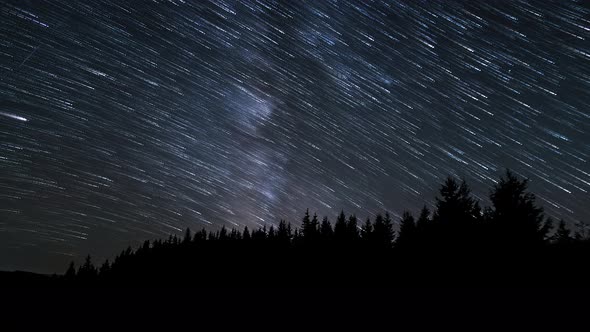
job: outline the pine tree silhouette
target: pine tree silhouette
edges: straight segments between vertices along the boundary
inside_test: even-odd
[[[336,222],[334,226],[334,239],[338,242],[336,243],[343,244],[347,239],[347,226],[346,217],[343,211],[341,211],[341,212],[338,216]]]
[[[334,234],[331,223],[330,224],[329,220],[327,216],[323,218],[323,219],[320,226],[320,233],[321,237],[324,241],[328,241],[331,240]]]
[[[281,244],[285,245],[289,245],[291,241],[293,236],[292,232],[291,225],[286,222],[285,220],[281,220],[278,227],[277,234],[277,239]]]
[[[355,214],[347,216],[341,210],[333,227],[326,216],[320,223],[316,214],[311,217],[307,209],[299,229],[281,219],[277,226],[270,224],[251,230],[246,227],[241,231],[232,227],[230,231],[224,226],[216,230],[202,229],[194,234],[188,229],[183,234],[172,234],[166,239],[147,240],[135,250],[130,247],[120,252],[111,263],[107,259],[97,271],[89,255],[77,271],[72,261],[61,279],[64,284],[85,286],[102,285],[162,285],[166,284],[220,286],[232,285],[238,279],[250,284],[284,285],[289,284],[310,287],[327,284],[319,281],[329,280],[336,285],[349,287],[357,281],[366,279],[378,285],[410,285],[451,284],[455,285],[513,283],[538,285],[553,278],[590,277],[590,269],[583,262],[590,251],[590,241],[583,235],[573,236],[562,219],[553,235],[549,237],[551,218],[545,219],[542,209],[535,205],[534,196],[526,191],[526,182],[507,172],[490,193],[491,206],[482,212],[478,201],[473,198],[466,183],[448,178],[441,187],[433,215],[424,205],[416,221],[410,212],[406,211],[401,215],[397,239],[391,214],[376,214],[373,221],[369,218],[359,227]]]
[[[78,280],[83,281],[81,282],[89,283],[95,281],[97,274],[97,270],[93,264],[90,255],[88,255],[85,260],[84,264],[78,268],[77,276]]]
[[[416,236],[417,231],[417,227],[414,218],[410,212],[404,211],[402,218],[400,222],[400,227],[396,244],[400,248],[406,248],[414,244]]]
[[[368,217],[365,222],[361,228],[361,237],[364,242],[369,243],[374,239],[372,239],[373,235],[373,226],[369,217]]]
[[[68,268],[66,271],[65,275],[64,275],[66,280],[68,281],[72,281],[76,278],[76,274],[75,265],[73,261],[71,262],[70,263]]]
[[[353,214],[349,216],[348,221],[346,225],[346,237],[347,241],[352,243],[352,242],[356,241],[359,237],[358,221],[357,217]]]
[[[518,247],[522,248],[541,245],[546,239],[551,227],[550,223],[544,222],[544,216],[543,209],[535,205],[535,195],[526,191],[528,184],[528,180],[519,180],[511,171],[507,170],[506,173],[494,187],[490,195],[490,199],[493,205],[491,217],[494,225],[494,235],[502,242],[511,248]]]
[[[429,239],[431,248],[437,248],[437,254],[456,256],[463,256],[471,254],[468,249],[477,246],[479,233],[479,225],[482,221],[482,216],[481,209],[478,202],[471,196],[471,192],[465,181],[458,183],[454,179],[449,177],[441,187],[439,191],[439,195],[436,199],[436,209],[432,218],[432,235]]]
[[[111,268],[111,266],[108,259],[107,259],[101,266],[98,273],[101,277],[107,277],[110,272]]]
[[[571,235],[571,231],[566,227],[566,223],[562,218],[559,223],[556,232],[554,236],[554,242],[558,244],[563,245],[571,244],[573,241],[573,239]]]
[[[227,229],[224,224],[216,237],[220,240],[228,240],[229,238]]]
[[[187,227],[183,241],[184,244],[186,245],[190,243],[192,239],[191,230],[188,228]]]
[[[420,214],[417,221],[416,222],[416,228],[418,233],[421,232],[427,228],[430,220],[430,212],[428,208],[424,205],[420,212]]]
[[[481,217],[481,210],[477,201],[471,197],[471,192],[465,181],[462,181],[460,185],[452,178],[448,178],[440,190],[440,197],[436,197],[436,206],[437,208],[433,217],[433,221],[444,224],[452,228],[463,227],[468,227]]]
[[[377,248],[384,249],[388,249],[392,246],[394,238],[394,234],[392,221],[388,212],[384,218],[381,214],[377,214],[373,227],[373,232],[374,244]]]
[[[244,229],[243,233],[242,238],[247,241],[248,240],[252,239],[251,238],[250,232],[247,226]]]

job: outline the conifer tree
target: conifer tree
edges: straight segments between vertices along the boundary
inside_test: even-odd
[[[400,227],[396,243],[397,247],[404,248],[413,245],[415,240],[417,228],[414,218],[410,212],[404,210],[400,223]]]
[[[528,180],[520,180],[511,172],[507,169],[506,173],[494,187],[490,195],[490,199],[493,205],[492,218],[496,236],[500,237],[499,240],[512,245],[524,246],[539,245],[543,243],[546,238],[551,227],[550,222],[544,222],[544,216],[543,209],[535,205],[535,195],[531,193],[527,192]]]
[[[190,228],[187,227],[183,241],[183,245],[184,243],[185,245],[190,243],[192,238],[191,232]]]
[[[251,238],[250,232],[247,226],[244,229],[243,233],[242,238],[247,241],[248,240],[252,239]]]
[[[386,212],[385,217],[381,214],[377,214],[375,221],[373,225],[373,234],[374,242],[375,246],[381,249],[386,249],[391,248],[394,238],[393,224],[390,216],[388,212]]]
[[[278,227],[277,232],[277,238],[281,243],[285,243],[287,244],[291,242],[292,238],[292,234],[291,225],[287,224],[285,220],[281,220]]]
[[[347,240],[350,241],[354,241],[358,239],[359,238],[358,221],[357,217],[353,214],[349,216],[349,217],[346,228],[347,234]]]
[[[347,227],[346,217],[343,211],[340,211],[342,212],[338,215],[334,228],[334,238],[340,242],[346,241]]]
[[[554,236],[554,239],[555,243],[563,245],[565,244],[569,244],[571,243],[573,239],[571,236],[571,231],[566,227],[566,223],[562,218],[559,223],[556,232]]]
[[[321,237],[324,241],[329,240],[333,237],[333,235],[334,231],[333,231],[331,223],[329,221],[327,216],[325,216],[322,221],[320,227],[320,233]]]
[[[361,238],[366,242],[372,241],[373,226],[369,217],[367,217],[367,218],[361,229]]]
[[[64,276],[66,280],[71,281],[75,279],[76,275],[75,265],[73,261],[71,261],[67,270]]]
[[[102,278],[103,277],[107,276],[111,269],[111,266],[108,259],[107,259],[101,266],[99,270],[99,274]]]
[[[429,222],[430,212],[428,208],[424,205],[420,212],[420,214],[417,221],[416,222],[416,226],[417,232],[420,232],[424,230],[428,227]]]

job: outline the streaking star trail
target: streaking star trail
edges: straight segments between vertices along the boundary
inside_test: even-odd
[[[588,1],[332,1],[242,1],[54,0],[32,1],[10,0],[0,3],[0,270],[24,269],[39,272],[62,272],[72,258],[79,262],[89,252],[97,262],[141,241],[180,233],[187,229],[272,225],[283,219],[297,224],[305,210],[333,218],[342,210],[363,219],[388,209],[396,219],[407,209],[416,213],[424,204],[432,209],[437,188],[448,175],[465,178],[485,206],[490,187],[507,168],[530,180],[530,188],[549,216],[572,224],[590,222],[590,42],[590,7]]]
[[[4,112],[0,112],[0,115],[16,120],[23,121],[29,121],[26,118],[13,114],[8,113]]]

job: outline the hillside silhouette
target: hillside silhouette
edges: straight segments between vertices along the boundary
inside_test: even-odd
[[[96,266],[89,255],[78,268],[72,262],[64,274],[45,279],[42,284],[69,287],[91,286],[96,287],[160,286],[195,287],[318,287],[490,287],[503,286],[526,287],[584,287],[589,273],[587,258],[590,253],[590,240],[583,231],[572,232],[563,220],[556,222],[545,216],[542,208],[537,206],[534,195],[527,191],[527,182],[508,171],[490,191],[491,206],[482,208],[472,195],[466,182],[448,178],[440,187],[434,212],[424,207],[417,216],[405,211],[400,220],[395,222],[388,213],[379,214],[373,219],[360,220],[355,216],[341,212],[334,221],[305,212],[298,228],[281,219],[278,225],[251,230],[246,227],[242,230],[222,228],[214,232],[203,229],[194,233],[189,228],[183,237],[172,236],[145,242],[137,249],[129,247],[114,258]],[[25,280],[13,274],[10,282]],[[39,282],[27,275],[26,282]]]

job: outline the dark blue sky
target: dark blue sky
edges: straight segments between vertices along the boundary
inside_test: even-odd
[[[531,180],[530,187],[549,215],[572,223],[590,221],[590,42],[590,6],[583,1],[163,1],[15,1],[0,4],[0,269],[22,269],[45,272],[63,272],[68,261],[90,253],[100,260],[143,240],[203,227],[254,227],[278,223],[281,217],[297,224],[305,209],[333,217],[342,209],[363,219],[388,209],[396,218],[405,209],[416,212],[424,203],[431,207],[438,187],[447,175],[464,177],[485,206],[490,188],[507,167]]]

